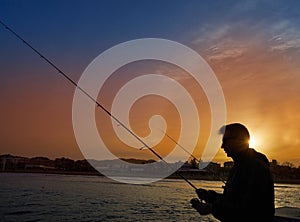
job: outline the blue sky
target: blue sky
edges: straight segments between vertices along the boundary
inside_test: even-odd
[[[282,32],[292,41],[299,36],[299,31],[293,33],[293,29],[299,27],[299,13],[300,3],[296,1],[180,1],[85,1],[5,1],[1,0],[1,19],[19,32],[26,39],[48,55],[57,61],[72,60],[80,63],[84,66],[100,52],[122,42],[138,38],[154,37],[170,39],[195,47],[192,43],[198,43],[197,47],[219,41],[218,35],[223,39],[227,32],[233,32],[237,40],[261,35],[268,39]],[[13,43],[13,38],[6,38],[2,35],[6,53],[12,53],[14,47],[21,47]],[[300,42],[294,42],[298,47]],[[286,28],[290,33],[285,33]],[[4,34],[3,29],[0,34]]]

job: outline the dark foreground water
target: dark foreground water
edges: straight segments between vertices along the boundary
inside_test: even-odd
[[[159,182],[143,185],[122,184],[103,177],[89,176],[30,174],[0,173],[0,221],[217,221],[211,216],[200,216],[190,205],[189,200],[196,196],[193,189],[182,180],[163,180]],[[300,185],[280,184],[276,184],[275,190],[276,202],[276,207],[285,206],[289,206],[300,207]],[[222,182],[200,181],[192,181],[196,186],[221,191]]]

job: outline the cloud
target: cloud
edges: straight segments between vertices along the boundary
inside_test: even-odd
[[[300,48],[300,39],[293,39],[291,40],[283,41],[282,43],[275,45],[270,46],[270,50],[273,51],[284,51],[290,49],[296,48],[296,49]]]
[[[209,61],[221,62],[226,59],[235,59],[241,57],[246,54],[257,41],[257,39],[254,35],[250,35],[249,31],[244,31],[245,24],[239,21],[234,23],[229,24],[215,25],[211,25],[206,27],[202,27],[201,32],[202,34],[196,39],[192,43],[196,45],[197,49],[198,47]],[[252,27],[251,32],[258,33],[254,30],[258,27]]]
[[[230,34],[232,27],[228,25],[223,25],[218,27],[214,26],[209,26],[205,27],[205,26],[200,29],[201,33],[205,33],[199,37],[192,41],[192,43],[197,45],[209,42],[214,42],[224,38]]]
[[[216,49],[214,53],[210,55],[208,55],[208,59],[211,60],[220,60],[227,59],[231,58],[232,59],[242,56],[245,50],[244,48],[228,48],[230,49],[218,50]]]
[[[291,49],[299,49],[300,47],[300,34],[299,37],[295,36],[289,37],[291,36],[285,36],[275,37],[277,38],[271,41],[272,42],[270,46],[270,51],[283,51]]]
[[[242,19],[234,22],[230,21],[216,24],[207,24],[202,26],[199,30],[198,37],[191,42],[203,52],[205,50],[206,57],[211,60],[218,61],[225,59],[231,58],[235,59],[251,52],[255,47],[261,49],[266,53],[283,53],[289,50],[298,50],[300,53],[300,34],[299,25],[292,19],[281,19],[272,20],[268,17],[259,21],[247,18]]]
[[[299,49],[300,47],[300,32],[290,21],[286,20],[274,25],[271,28],[272,36],[269,40],[270,46],[269,45],[269,50],[273,52],[275,51],[279,51],[281,52],[292,49]]]

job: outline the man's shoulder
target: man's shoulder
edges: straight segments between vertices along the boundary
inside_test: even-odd
[[[258,161],[261,161],[269,167],[270,165],[270,163],[266,155],[262,153],[258,152],[257,151],[253,149],[256,153],[256,154]]]
[[[270,165],[269,161],[265,154],[259,152],[252,148],[249,148],[245,153],[243,158],[245,162],[245,163],[253,165],[252,164],[264,165],[263,166],[269,167]]]

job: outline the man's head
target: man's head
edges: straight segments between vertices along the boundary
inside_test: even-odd
[[[249,132],[245,126],[239,123],[234,123],[221,127],[220,131],[223,135],[222,147],[226,153],[228,157],[234,157],[241,151],[249,148],[249,144],[250,136]]]

